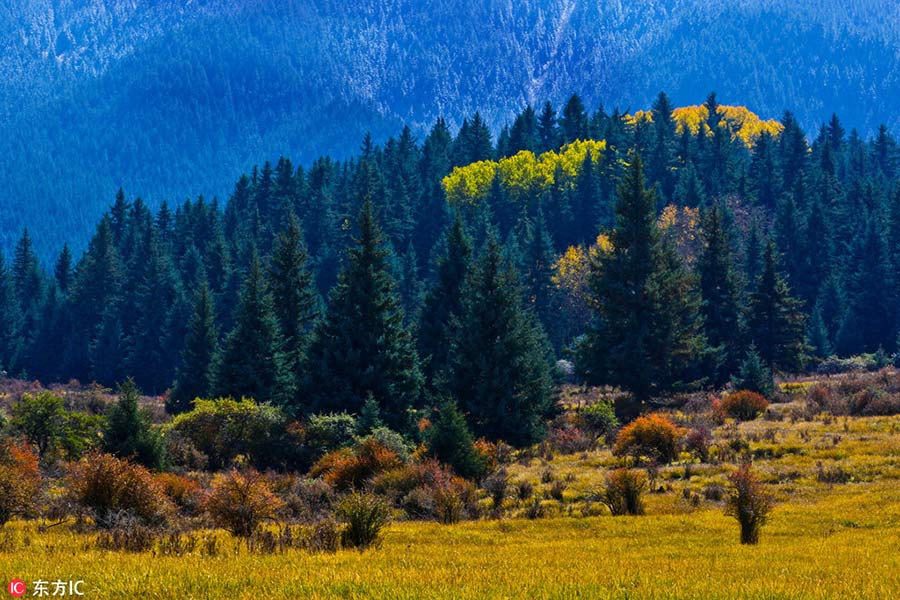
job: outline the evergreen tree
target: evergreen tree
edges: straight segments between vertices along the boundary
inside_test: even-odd
[[[692,163],[688,163],[679,173],[678,182],[673,193],[673,199],[680,205],[690,207],[703,207],[706,201],[705,194],[702,183]]]
[[[442,463],[449,465],[458,475],[468,479],[479,479],[485,474],[486,466],[484,457],[475,450],[472,435],[467,425],[465,418],[454,401],[446,401],[435,413],[432,426],[428,431],[427,447],[429,454]]]
[[[216,396],[238,398],[243,397],[252,398],[260,402],[271,401],[281,404],[289,404],[293,399],[294,391],[290,375],[285,366],[282,352],[283,342],[274,310],[272,296],[265,283],[259,259],[254,256],[242,287],[232,330],[228,334],[216,360],[213,390]]]
[[[768,398],[772,397],[774,393],[774,381],[772,371],[765,366],[762,361],[760,356],[756,350],[755,346],[751,345],[747,352],[745,359],[741,362],[739,371],[737,376],[733,379],[732,384],[735,390],[748,390],[756,392]]]
[[[674,149],[675,135],[675,124],[672,114],[673,107],[668,97],[664,92],[660,92],[652,107],[653,129],[653,138],[648,165],[648,181],[652,184],[659,184],[663,203],[673,196],[675,185],[674,169],[675,163]]]
[[[63,248],[60,253],[56,262],[54,270],[54,275],[58,288],[63,294],[67,293],[73,278],[72,256],[68,244],[64,244]]]
[[[7,375],[12,375],[17,367],[23,350],[21,335],[21,313],[18,300],[16,296],[12,274],[7,267],[2,255],[0,253],[0,369],[6,371]]]
[[[404,316],[393,279],[390,274],[389,255],[383,236],[376,222],[372,204],[368,202],[363,205],[359,221],[359,237],[348,251],[347,261],[330,296],[325,318],[316,328],[310,350],[307,371],[309,378],[307,390],[312,409],[318,411],[341,410],[357,413],[370,393],[380,405],[384,421],[395,430],[408,429],[408,412],[418,401],[422,379],[412,334],[403,322]]]
[[[426,294],[419,326],[419,352],[423,360],[425,377],[429,383],[434,383],[436,378],[446,374],[450,344],[462,313],[463,295],[463,288],[469,272],[472,253],[472,245],[463,225],[461,215],[457,212],[456,218],[447,233],[443,252],[437,262],[435,285]]]
[[[134,378],[137,385],[154,394],[160,394],[170,385],[174,376],[174,357],[164,343],[168,335],[169,315],[178,300],[177,277],[155,233],[151,231],[142,253],[144,264],[142,277],[136,285],[133,310],[137,317],[130,338],[130,349],[125,360],[128,374]]]
[[[35,317],[33,311],[40,304],[43,286],[43,278],[28,230],[25,229],[15,248],[12,270],[15,290],[21,311],[28,321],[32,321]]]
[[[540,141],[540,153],[555,150],[559,147],[559,132],[557,124],[556,112],[551,102],[547,101],[542,110],[541,114],[538,118],[538,133]]]
[[[805,318],[800,309],[800,302],[792,297],[787,283],[778,272],[777,267],[778,260],[774,243],[770,242],[766,247],[764,255],[762,272],[751,295],[748,310],[748,330],[750,338],[755,345],[764,364],[770,369],[799,370],[802,366],[803,355],[805,350],[804,337]]]
[[[165,462],[165,446],[161,436],[153,429],[148,416],[140,410],[138,405],[139,391],[133,380],[129,379],[119,387],[119,400],[109,411],[103,437],[103,446],[105,451],[120,457],[131,459],[151,469],[161,469]]]
[[[526,249],[522,277],[525,290],[526,306],[532,310],[554,344],[555,348],[559,349],[561,342],[555,334],[556,330],[555,324],[558,318],[556,307],[556,288],[552,281],[553,267],[555,260],[552,240],[549,233],[543,211],[539,210],[536,222],[533,227],[533,233]]]
[[[875,218],[870,218],[865,233],[854,245],[852,263],[856,267],[847,275],[847,310],[836,340],[837,351],[843,356],[875,351],[880,345],[890,345],[893,341],[891,334],[897,329],[897,303],[892,282],[892,268],[879,224]]]
[[[312,328],[318,316],[320,301],[314,285],[313,277],[308,268],[309,259],[303,240],[302,230],[294,215],[290,213],[288,217],[287,226],[276,241],[269,267],[269,286],[272,294],[274,314],[277,319],[282,342],[280,350],[287,370],[293,380],[293,388],[299,389],[302,382],[302,367]]]
[[[214,309],[208,285],[204,279],[196,293],[194,309],[188,324],[176,380],[166,403],[166,409],[171,415],[189,411],[195,398],[209,398],[212,392],[214,381],[214,362],[218,349],[218,335],[216,330]]]
[[[665,242],[656,226],[656,199],[654,194],[645,188],[642,163],[638,155],[632,154],[630,167],[619,188],[619,199],[616,206],[617,224],[611,235],[612,250],[592,256],[589,279],[591,302],[596,318],[579,347],[577,361],[579,373],[591,384],[610,384],[627,389],[639,403],[654,395],[690,383],[696,375],[694,369],[706,352],[706,341],[702,331],[703,322],[699,311],[700,299],[694,288],[693,278],[681,263],[673,248]]]
[[[703,248],[698,259],[697,269],[699,274],[705,330],[709,345],[718,349],[717,353],[721,358],[721,370],[716,382],[723,382],[737,368],[742,349],[743,334],[743,325],[741,317],[741,298],[740,289],[733,265],[731,242],[722,220],[721,208],[715,204],[704,213],[702,232],[703,236]]]
[[[400,271],[398,279],[398,289],[405,317],[407,323],[417,319],[422,302],[424,293],[423,285],[418,274],[418,260],[414,248],[410,242],[401,258]]]
[[[562,136],[564,143],[570,143],[577,140],[584,140],[589,139],[589,119],[583,103],[578,94],[573,94],[566,104],[563,110],[563,115],[559,122]]]
[[[451,373],[447,388],[468,414],[475,434],[493,440],[502,440],[519,447],[535,443],[543,437],[545,426],[544,420],[554,408],[554,397],[544,335],[532,314],[524,309],[517,275],[511,265],[504,259],[499,245],[492,236],[464,289],[463,313],[451,349]]]

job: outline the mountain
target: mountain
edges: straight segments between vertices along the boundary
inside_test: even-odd
[[[406,123],[420,136],[440,114],[455,126],[478,109],[493,124],[505,122],[526,103],[561,102],[574,91],[591,107],[646,109],[658,91],[665,89],[677,105],[698,104],[713,89],[724,102],[738,101],[767,119],[791,109],[810,135],[834,112],[851,117],[845,123],[867,136],[881,123],[900,129],[900,39],[900,7],[886,0],[852,3],[824,0],[801,3],[779,0],[585,2],[577,0],[527,0],[502,2],[387,0],[287,0],[275,3],[246,0],[10,0],[0,10],[0,165],[4,184],[0,190],[0,245],[7,253],[25,225],[46,261],[68,240],[82,248],[93,225],[120,185],[154,206],[200,194],[223,197],[229,193],[228,182],[262,156],[288,155],[303,164],[324,153],[342,157],[355,153],[366,130],[382,141]]]

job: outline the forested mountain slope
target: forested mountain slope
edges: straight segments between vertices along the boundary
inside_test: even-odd
[[[454,127],[477,110],[495,127],[507,121],[526,104],[550,99],[558,104],[576,90],[590,107],[618,105],[622,110],[645,108],[660,89],[667,89],[676,105],[700,103],[710,89],[771,119],[789,106],[810,133],[834,111],[847,116],[846,124],[869,136],[882,121],[895,130],[900,120],[896,91],[900,78],[897,32],[900,9],[889,1],[846,4],[831,0],[800,4],[785,0],[709,2],[590,2],[574,0],[529,0],[512,3],[381,1],[346,2],[213,0],[138,2],[119,0],[13,0],[0,9],[0,136],[4,181],[0,202],[0,244],[7,251],[27,223],[42,257],[59,250],[62,232],[80,245],[120,184],[152,205],[200,194],[224,196],[229,181],[261,156],[289,155],[302,164],[323,153],[344,157],[356,152],[365,130],[379,142],[406,122],[420,138],[440,114]]]

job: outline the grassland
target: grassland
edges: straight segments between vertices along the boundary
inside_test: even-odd
[[[135,554],[98,550],[92,534],[77,533],[66,524],[39,533],[37,523],[12,522],[0,536],[0,578],[84,580],[88,598],[842,598],[891,598],[900,595],[900,417],[817,418],[813,421],[765,420],[720,426],[714,433],[716,448],[746,443],[759,473],[779,502],[758,546],[740,546],[736,522],[723,515],[722,505],[712,492],[732,467],[727,464],[677,464],[659,469],[648,497],[646,517],[612,517],[592,498],[615,460],[605,448],[581,454],[527,457],[509,466],[510,484],[528,480],[541,500],[546,518],[524,519],[527,503],[508,498],[505,520],[483,520],[446,526],[434,523],[398,522],[391,525],[379,549],[316,555],[297,550],[274,554],[252,552],[222,531],[206,534],[216,541],[179,556],[166,556],[159,550]],[[563,490],[559,501],[548,492],[554,484]],[[789,413],[790,405],[776,408]]]

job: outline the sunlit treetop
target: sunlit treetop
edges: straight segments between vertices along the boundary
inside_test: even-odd
[[[562,174],[566,185],[573,185],[576,177],[588,153],[595,162],[599,161],[606,149],[606,142],[593,140],[577,140],[562,147],[559,152],[553,151],[546,152],[538,156],[529,151],[521,151],[513,156],[495,161],[480,161],[461,167],[457,167],[443,179],[443,185],[449,202],[471,202],[481,199],[489,193],[495,177],[499,177],[499,181],[506,191],[514,198],[533,191],[541,191],[554,184],[558,174]]]
[[[783,129],[783,125],[775,119],[764,120],[744,106],[732,106],[720,105],[717,112],[723,116],[718,126],[730,129],[734,137],[740,139],[750,147],[764,131],[777,137]],[[692,134],[696,135],[700,129],[701,124],[707,121],[709,115],[708,108],[704,105],[695,105],[673,109],[672,114],[676,124],[676,133],[681,135],[687,127]],[[626,117],[628,122],[632,124],[642,120],[652,122],[652,112],[642,110]],[[712,135],[711,131],[707,130],[707,135]]]

